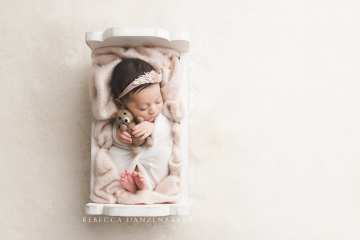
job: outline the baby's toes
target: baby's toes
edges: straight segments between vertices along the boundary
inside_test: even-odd
[[[127,171],[125,170],[126,171],[122,172],[120,176],[123,177],[125,177],[127,175]]]
[[[133,178],[137,178],[138,174],[136,171],[133,171],[131,175]]]
[[[135,182],[139,189],[142,189],[140,190],[144,189],[145,184],[144,183],[144,177],[142,175],[138,174],[137,174],[135,179],[134,177]]]

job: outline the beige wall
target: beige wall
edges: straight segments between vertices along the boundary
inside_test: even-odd
[[[0,239],[65,239],[126,239],[230,239],[262,240],[315,239],[359,239],[360,211],[360,161],[359,66],[360,62],[359,5],[356,1],[327,1],[315,0],[293,1],[278,0],[220,1],[40,1],[2,0],[0,11],[0,29],[1,125],[0,156],[2,164]],[[89,143],[90,110],[87,94],[87,82],[89,78],[90,52],[84,42],[84,32],[104,29],[111,26],[162,27],[170,29],[188,29],[193,36],[192,49],[193,58],[192,77],[193,81],[191,127],[191,196],[193,200],[193,215],[180,223],[136,224],[87,224],[82,222],[84,204],[87,200],[88,192],[90,154]]]

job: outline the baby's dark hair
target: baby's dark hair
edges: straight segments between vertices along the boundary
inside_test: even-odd
[[[115,67],[112,73],[111,79],[110,83],[111,93],[114,98],[117,98],[126,87],[134,80],[138,77],[155,69],[148,63],[140,59],[134,58],[126,58],[119,62]],[[121,98],[126,99],[129,95],[129,94],[138,92],[151,85],[151,83],[147,83],[139,86],[134,89],[126,95]]]

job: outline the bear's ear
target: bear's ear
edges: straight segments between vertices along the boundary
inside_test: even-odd
[[[117,118],[118,114],[118,112],[114,112],[111,116],[111,118]]]

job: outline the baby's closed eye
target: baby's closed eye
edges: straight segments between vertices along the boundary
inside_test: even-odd
[[[138,106],[138,109],[141,111],[145,111],[147,108],[147,106],[145,105],[142,105]]]

